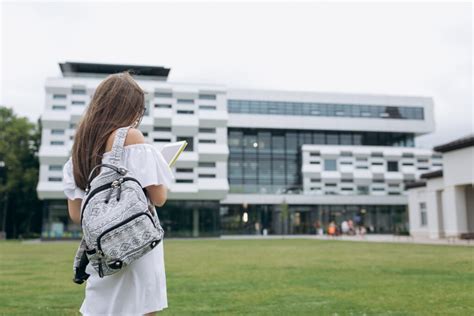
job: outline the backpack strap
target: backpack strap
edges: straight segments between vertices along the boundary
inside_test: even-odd
[[[118,129],[116,133],[112,147],[112,151],[110,161],[111,159],[111,164],[114,165],[118,166],[120,163],[124,148],[123,148],[128,131],[130,128],[130,126],[126,126],[128,127],[123,127]]]

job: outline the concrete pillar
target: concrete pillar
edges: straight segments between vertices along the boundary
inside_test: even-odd
[[[199,237],[199,208],[195,207],[197,208],[193,208],[193,234],[192,232],[193,237]]]
[[[462,233],[467,233],[467,216],[466,201],[465,190],[463,186],[451,186],[445,188],[443,194],[443,213],[444,225],[446,237],[458,236]]]
[[[440,200],[438,196],[440,194],[439,191],[430,191],[426,193],[427,200],[426,198],[427,217],[428,225],[429,237],[434,239],[443,238],[443,230],[442,205]]]

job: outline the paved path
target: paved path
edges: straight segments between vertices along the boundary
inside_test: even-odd
[[[440,240],[425,238],[414,238],[410,236],[380,235],[374,234],[370,234],[363,237],[359,236],[344,236],[330,237],[326,235],[321,236],[313,235],[269,235],[265,236],[261,235],[225,235],[218,237],[201,237],[179,238],[165,238],[165,240],[175,239],[178,240],[214,240],[218,239],[225,240],[247,240],[280,239],[303,239],[326,240],[346,241],[363,242],[374,242],[397,243],[425,244],[442,245],[467,246],[474,246],[474,240],[446,239],[438,239]],[[47,242],[73,242],[78,243],[79,239],[75,240],[47,240]],[[24,240],[23,243],[37,243],[41,242],[41,239]]]
[[[342,236],[332,237],[325,235],[321,236],[313,235],[270,235],[266,236],[256,235],[228,235],[219,237],[222,239],[305,239],[328,240],[336,240],[360,242],[377,242],[402,243],[425,244],[448,245],[470,246],[474,246],[474,240],[446,239],[414,238],[410,236],[380,235],[373,234],[363,236]]]

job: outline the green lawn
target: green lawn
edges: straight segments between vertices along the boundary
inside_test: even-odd
[[[165,240],[165,253],[169,306],[163,315],[389,315],[474,315],[474,248],[468,247],[305,240]],[[82,301],[84,286],[75,285],[71,280],[71,265],[77,242],[27,244],[18,242],[0,242],[0,315],[75,315]]]

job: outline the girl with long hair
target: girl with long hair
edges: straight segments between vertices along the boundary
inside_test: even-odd
[[[63,168],[64,191],[68,199],[68,211],[73,222],[80,223],[80,206],[85,193],[88,175],[97,164],[109,162],[111,150],[116,131],[122,127],[130,127],[125,140],[122,162],[129,173],[135,177],[146,190],[150,200],[155,206],[162,207],[167,199],[167,189],[173,181],[173,174],[159,151],[152,145],[145,143],[143,135],[137,128],[145,112],[145,99],[144,92],[128,72],[110,75],[102,81],[96,89],[91,101],[76,130],[71,156]],[[163,241],[151,251],[117,273],[101,278],[89,264],[86,271],[90,276],[87,280],[84,300],[79,311],[84,315],[153,315],[167,306],[166,278],[164,264]]]

